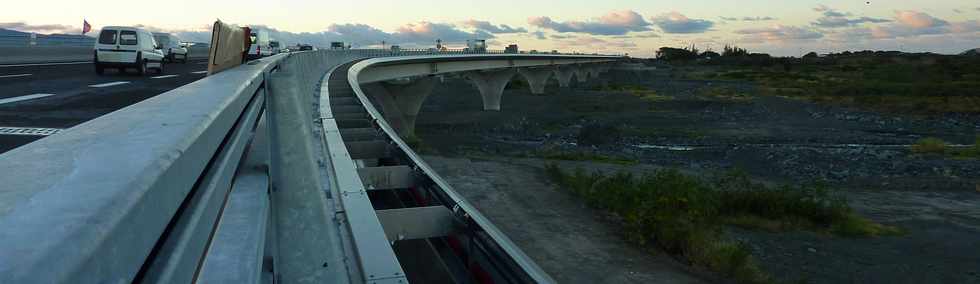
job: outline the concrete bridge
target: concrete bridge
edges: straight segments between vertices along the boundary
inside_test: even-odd
[[[581,83],[597,76],[621,58],[595,55],[443,54],[415,51],[346,50],[305,52],[279,55],[235,67],[69,129],[0,155],[0,283],[94,283],[117,282],[175,283],[546,283],[554,281],[488,220],[451,189],[398,135],[413,135],[415,119],[424,100],[441,76],[464,76],[476,85],[486,111],[499,110],[504,88],[516,75],[525,79],[533,92],[541,93],[552,76],[566,87],[573,76]]]

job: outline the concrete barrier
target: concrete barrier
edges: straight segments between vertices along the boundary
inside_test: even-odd
[[[0,47],[0,65],[9,64],[28,64],[91,61],[93,57],[93,47]],[[193,59],[196,58],[208,58],[208,48],[189,48],[189,57]]]

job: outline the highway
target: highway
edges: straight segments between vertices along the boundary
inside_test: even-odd
[[[0,65],[0,154],[22,145],[42,138],[58,130],[71,127],[205,77],[207,60],[201,59],[182,63],[165,64],[164,73],[159,75],[153,73],[143,76],[136,75],[134,69],[122,74],[111,68],[102,76],[96,75],[91,62],[77,62],[42,64]]]

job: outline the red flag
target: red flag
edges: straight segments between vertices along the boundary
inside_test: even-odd
[[[82,33],[83,35],[88,32],[90,32],[92,28],[90,24],[87,22],[88,21],[83,19],[83,28]]]

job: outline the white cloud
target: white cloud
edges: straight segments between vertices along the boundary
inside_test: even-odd
[[[653,23],[657,25],[663,32],[668,33],[686,34],[691,33],[702,33],[711,28],[714,24],[713,22],[706,20],[689,18],[684,15],[677,12],[671,12],[652,18]]]
[[[734,31],[737,34],[743,35],[743,41],[748,42],[783,42],[788,41],[811,40],[822,38],[823,34],[819,32],[802,27],[779,25],[765,28],[757,28],[745,29]]]
[[[650,31],[650,23],[646,22],[641,15],[633,11],[627,10],[612,12],[595,19],[584,21],[573,21],[559,22],[545,16],[539,17],[532,17],[528,19],[528,23],[533,26],[551,30],[560,33],[566,33],[570,32],[591,34],[594,35],[623,35],[632,32]]]

